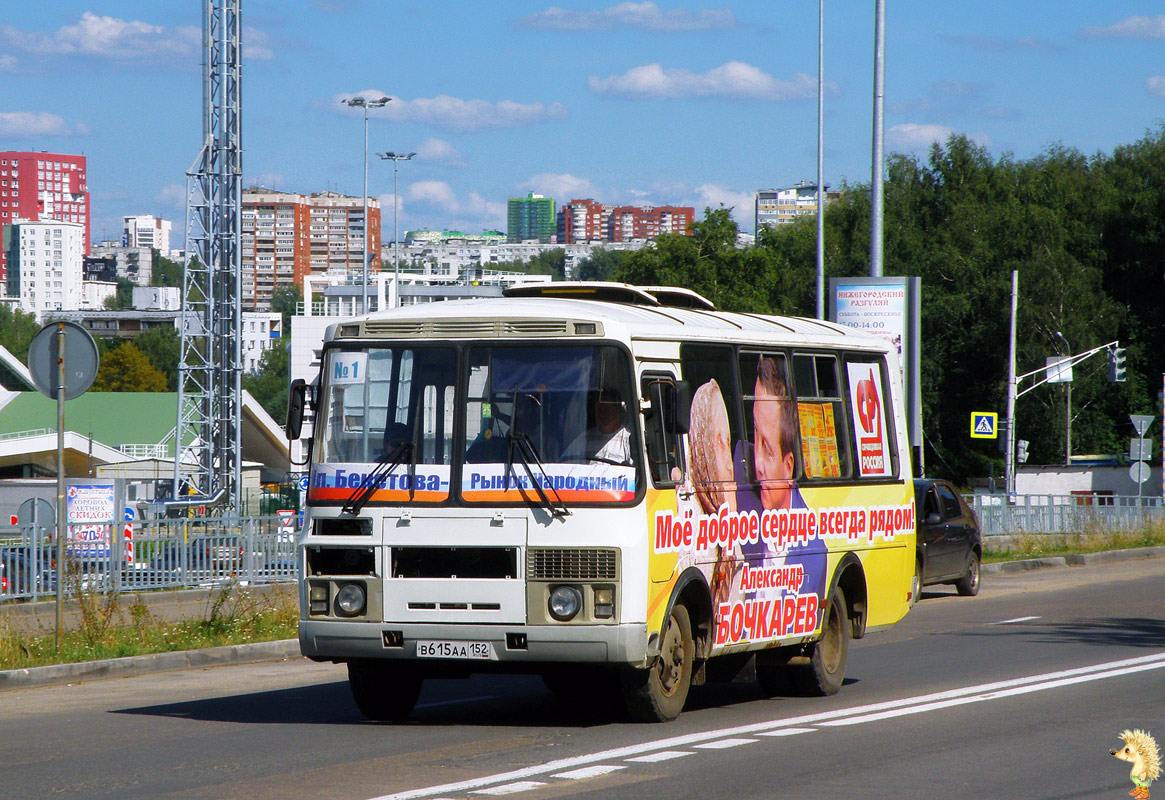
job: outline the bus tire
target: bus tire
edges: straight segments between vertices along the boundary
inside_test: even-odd
[[[625,709],[632,719],[643,722],[665,722],[676,718],[683,709],[691,686],[695,654],[695,649],[689,613],[684,605],[677,603],[672,609],[661,634],[660,654],[648,669],[626,670],[621,677],[621,688]]]
[[[911,586],[911,595],[908,607],[913,608],[920,601],[924,574],[922,558],[917,556],[915,564],[915,572]]]
[[[375,721],[399,721],[407,718],[416,704],[422,685],[422,677],[407,665],[389,661],[369,660],[354,660],[348,662],[348,676],[350,689],[357,707],[366,718]]]
[[[791,676],[797,689],[804,695],[825,696],[836,694],[841,688],[844,678],[848,655],[849,631],[849,622],[847,618],[845,596],[840,587],[835,587],[831,592],[824,619],[821,638],[807,646],[808,663],[792,667]]]

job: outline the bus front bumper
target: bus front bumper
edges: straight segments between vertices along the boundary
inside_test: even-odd
[[[475,663],[485,669],[491,664],[520,664],[574,663],[643,665],[646,661],[646,624],[536,626],[502,625],[489,627],[449,624],[405,624],[312,620],[300,619],[299,638],[302,655],[313,659],[343,661],[356,658],[415,660],[419,663],[446,661],[417,657],[417,642],[488,642],[493,646],[491,659],[458,661],[472,669]]]

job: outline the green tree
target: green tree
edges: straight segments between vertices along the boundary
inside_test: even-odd
[[[3,302],[0,306],[0,346],[4,347],[23,363],[27,364],[28,349],[33,339],[42,326],[37,323],[35,316]]]
[[[611,281],[618,272],[630,251],[620,250],[609,250],[601,246],[592,250],[590,255],[580,261],[577,266],[574,277],[576,280],[587,281]]]
[[[126,278],[118,277],[116,280],[116,291],[115,295],[106,299],[104,303],[105,308],[111,310],[116,310],[129,309],[133,307],[132,295],[134,284]]]
[[[135,338],[133,343],[147,358],[152,366],[159,370],[166,378],[167,390],[176,392],[178,378],[181,344],[178,329],[170,325],[163,325],[151,328]]]
[[[157,249],[152,249],[152,274],[151,285],[158,287],[181,287],[183,280],[183,265],[161,255]]]
[[[148,358],[131,342],[127,341],[102,354],[98,372],[91,390],[102,392],[154,392],[167,391],[166,376],[151,364]]]
[[[291,318],[296,315],[298,305],[303,301],[303,292],[301,288],[294,285],[281,284],[275,287],[272,293],[270,304],[270,311],[282,313],[282,325],[281,332],[284,337],[289,336]]]
[[[256,373],[242,375],[242,388],[249,392],[272,417],[282,425],[286,416],[289,382],[289,355],[287,346],[277,345],[265,351],[260,359]]]

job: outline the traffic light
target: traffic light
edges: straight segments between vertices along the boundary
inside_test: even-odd
[[[1108,380],[1111,382],[1124,382],[1126,379],[1126,352],[1124,348],[1119,347],[1115,347],[1108,350]]]
[[[1029,456],[1028,451],[1029,441],[1021,439],[1017,441],[1017,449],[1016,458],[1017,462],[1022,464],[1027,462]]]

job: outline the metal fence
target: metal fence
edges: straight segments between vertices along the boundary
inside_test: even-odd
[[[46,600],[55,597],[58,579],[62,579],[65,592],[72,596],[79,591],[114,592],[135,592],[179,588],[212,587],[234,582],[245,585],[297,580],[295,529],[288,526],[288,517],[264,516],[225,521],[214,519],[162,519],[115,525],[112,548],[107,538],[95,543],[70,542],[62,570],[57,569],[53,529],[43,526],[0,527],[0,600]]]
[[[1005,496],[981,495],[967,498],[978,518],[983,535],[1042,534],[1084,534],[1104,532],[1131,532],[1165,521],[1165,508],[1160,497],[1115,496],[1111,495],[1017,495],[1011,503]]]

